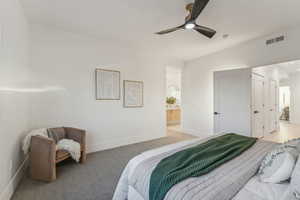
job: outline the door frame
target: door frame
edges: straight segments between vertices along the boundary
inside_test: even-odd
[[[255,72],[252,72],[251,75],[251,108],[251,131],[252,137],[254,134],[255,128],[254,111],[255,113],[254,100],[255,96],[254,95],[254,87],[253,82],[254,76],[260,77],[263,81],[263,109],[262,113],[263,129],[263,138],[265,135],[266,126],[265,123],[265,76]]]
[[[219,75],[218,77],[214,71],[213,75],[213,79],[214,99],[213,116],[213,121],[214,123],[213,128],[214,134],[219,134],[220,132],[220,118],[219,114],[216,114],[215,112],[220,110],[219,105],[220,100],[220,96],[221,95],[217,94],[219,85],[219,81],[216,80],[221,76]]]
[[[276,119],[275,124],[276,122],[275,130],[272,130],[271,132],[271,127],[267,127],[269,128],[268,132],[271,133],[272,133],[276,132],[279,128],[279,115],[278,117],[279,109],[279,86],[276,80],[275,80],[271,78],[270,80],[269,78],[269,97],[271,97],[271,84],[272,82],[275,83],[275,109],[274,113],[275,111],[275,117]],[[270,116],[270,111],[268,107],[268,118],[271,119]],[[269,99],[269,106],[271,106],[271,99]],[[268,123],[270,126],[270,121]]]

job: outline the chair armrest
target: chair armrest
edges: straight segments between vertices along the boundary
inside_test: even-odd
[[[54,141],[54,140],[45,137],[39,136],[33,136],[31,137],[30,158],[30,171],[32,178],[40,180],[49,181],[53,181],[56,177],[55,167],[56,161],[55,163],[56,157],[56,145]]]
[[[82,154],[81,157],[81,161],[82,163],[85,162],[86,158],[86,131],[84,130],[73,128],[68,127],[64,127],[65,131],[66,131],[66,135],[67,139],[71,139],[79,143],[80,143],[81,147]]]

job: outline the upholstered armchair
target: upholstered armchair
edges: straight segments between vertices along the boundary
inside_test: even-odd
[[[45,181],[52,181],[56,179],[56,164],[70,157],[70,155],[67,151],[61,150],[56,150],[56,145],[59,140],[64,139],[71,139],[81,144],[81,154],[80,163],[84,163],[86,160],[86,131],[74,128],[62,127],[60,128],[54,128],[48,129],[48,138],[40,136],[34,136],[31,138],[30,155],[30,174],[33,179]]]

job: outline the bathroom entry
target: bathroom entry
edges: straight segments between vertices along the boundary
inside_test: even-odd
[[[279,89],[279,106],[280,116],[280,120],[285,121],[290,121],[290,87],[288,86],[281,86]]]
[[[168,129],[175,131],[180,131],[181,117],[181,72],[182,74],[181,68],[177,67],[167,67],[166,70],[166,118]]]

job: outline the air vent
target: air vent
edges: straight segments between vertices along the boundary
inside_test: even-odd
[[[285,40],[285,36],[281,35],[283,36],[281,36],[267,40],[266,43],[266,45],[269,45],[280,42]]]

